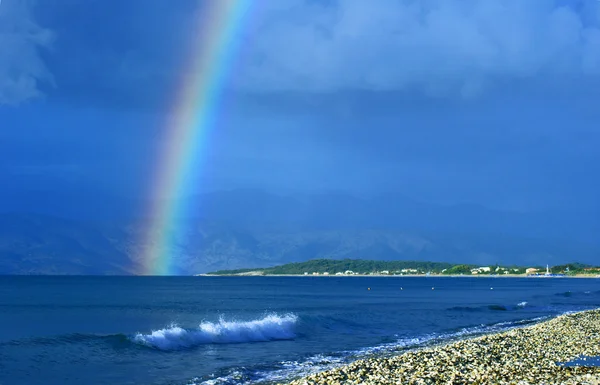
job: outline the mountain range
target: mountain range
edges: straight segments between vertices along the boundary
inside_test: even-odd
[[[174,272],[181,274],[194,274],[225,269],[264,267],[319,258],[352,258],[386,260],[426,260],[455,263],[540,265],[573,262],[594,263],[600,256],[600,214],[595,212],[518,212],[495,210],[476,205],[437,205],[417,201],[398,194],[389,194],[363,198],[343,193],[280,195],[258,190],[233,190],[199,194],[179,203],[186,210],[171,228],[173,242],[169,250],[174,262]],[[94,191],[74,191],[69,194],[40,191],[18,192],[6,190],[0,192],[0,274],[138,274],[142,272],[146,256],[159,237],[146,234],[153,220],[148,213],[154,202],[116,197]]]

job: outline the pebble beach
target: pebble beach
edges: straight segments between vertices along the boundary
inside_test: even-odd
[[[590,366],[565,366],[560,364],[584,356],[600,356],[600,309],[562,315],[544,322],[521,328],[408,352],[389,358],[370,358],[356,361],[348,365],[292,381],[289,385],[344,384],[518,384],[600,384],[600,367]]]

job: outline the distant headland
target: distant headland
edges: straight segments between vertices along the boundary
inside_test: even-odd
[[[230,270],[222,270],[200,275],[217,276],[475,276],[479,277],[484,276],[525,277],[529,276],[538,277],[600,277],[600,266],[595,266],[578,263],[571,263],[554,266],[527,266],[505,265],[496,264],[487,266],[468,264],[457,264],[441,262],[415,261],[384,261],[353,259],[334,260],[330,259],[315,259],[304,262],[292,263],[264,268],[254,268]]]

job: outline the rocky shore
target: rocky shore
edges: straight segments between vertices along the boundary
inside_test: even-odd
[[[490,335],[459,341],[445,345],[412,351],[390,358],[373,358],[360,360],[345,366],[292,381],[289,385],[339,384],[484,384],[600,384],[600,367],[574,366],[564,366],[557,363],[570,361],[580,356],[600,356],[600,309],[559,316],[551,320],[530,326]]]

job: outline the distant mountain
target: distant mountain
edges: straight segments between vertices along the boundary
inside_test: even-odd
[[[40,215],[29,215],[6,214],[0,216],[0,274],[103,274],[116,275],[130,274],[136,269],[132,266],[128,255],[117,250],[112,241],[95,226],[79,222]]]
[[[297,196],[280,196],[254,190],[235,190],[202,195],[190,199],[188,214],[192,217],[224,222],[231,226],[288,229],[292,231],[315,230],[377,229],[475,234],[501,234],[524,237],[561,239],[600,245],[600,212],[542,212],[524,213],[494,210],[478,205],[466,205],[442,206],[415,201],[398,194],[388,194],[366,199],[361,199],[345,194],[320,194]]]
[[[481,264],[556,264],[576,261],[593,264],[600,258],[600,217],[592,213],[520,213],[492,210],[475,205],[441,206],[417,202],[398,195],[383,195],[375,198],[363,199],[344,194],[322,194],[291,196],[276,195],[256,190],[236,190],[197,195],[182,204],[188,210],[174,231],[176,238],[171,250],[177,271],[183,275],[226,269],[265,267],[318,258],[334,259],[353,258],[384,260],[424,260]],[[142,261],[150,248],[146,234],[150,221],[143,214],[149,203],[100,195],[84,197],[39,192],[12,196],[0,193],[0,274],[133,274],[141,272]]]
[[[66,191],[42,190],[23,190],[11,189],[9,185],[0,189],[0,213],[39,214],[61,218],[91,222],[114,220],[131,220],[139,217],[146,207],[150,207],[150,203],[143,200],[116,196],[93,189],[82,189]]]

